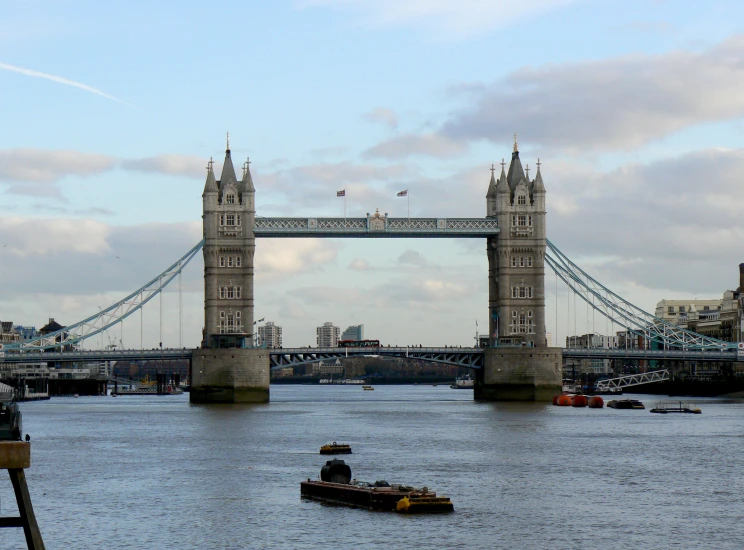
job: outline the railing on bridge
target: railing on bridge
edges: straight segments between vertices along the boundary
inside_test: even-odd
[[[643,349],[603,348],[563,348],[562,353],[564,357],[583,359],[633,359],[638,360],[642,359],[649,360],[706,361],[732,362],[739,360],[736,350],[665,350]]]
[[[376,215],[363,218],[298,218],[256,217],[255,222],[254,233],[256,237],[389,237],[488,237],[499,233],[498,220],[489,218],[389,218],[385,216]]]
[[[292,348],[274,349],[270,350],[271,369],[298,365],[345,357],[375,356],[408,358],[478,369],[483,367],[483,348],[463,348],[441,347],[428,348],[418,347],[381,347],[371,348]]]

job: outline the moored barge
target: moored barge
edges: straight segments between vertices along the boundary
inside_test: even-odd
[[[400,513],[433,513],[452,512],[454,508],[448,497],[437,497],[436,493],[425,487],[419,489],[409,486],[378,481],[371,483],[351,480],[351,469],[343,460],[335,459],[326,462],[321,471],[321,481],[309,480],[301,482],[301,497],[333,504],[384,511],[396,511]]]

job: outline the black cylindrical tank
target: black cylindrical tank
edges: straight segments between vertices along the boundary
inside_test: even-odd
[[[321,470],[321,481],[344,484],[348,484],[351,479],[351,468],[342,460],[338,459],[334,459],[326,462],[326,463]]]

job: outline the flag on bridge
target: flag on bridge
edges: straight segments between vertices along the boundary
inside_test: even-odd
[[[399,197],[403,197],[407,196],[408,190],[404,190],[397,193],[398,198]]]
[[[345,197],[345,189],[343,190],[337,191],[337,197]]]

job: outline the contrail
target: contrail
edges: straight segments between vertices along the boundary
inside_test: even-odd
[[[18,73],[28,76],[41,78],[62,84],[78,88],[83,90],[106,98],[117,102],[131,106],[136,108],[136,106],[130,103],[106,93],[98,89],[85,84],[62,77],[24,68],[11,65],[0,62],[0,69]]]

